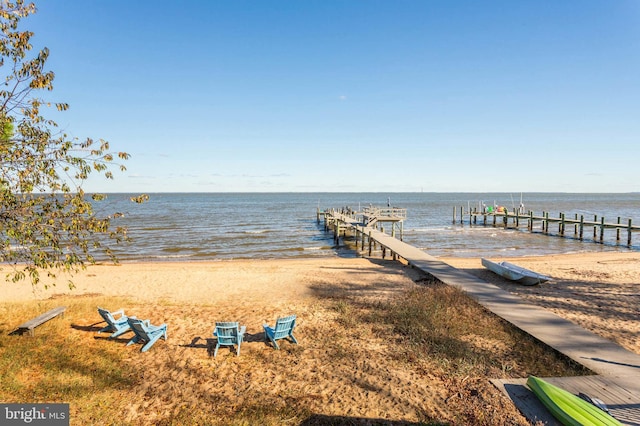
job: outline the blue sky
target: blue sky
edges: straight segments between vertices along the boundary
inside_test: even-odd
[[[362,0],[228,1],[73,1],[37,1],[38,13],[24,20],[23,26],[35,32],[33,47],[51,49],[48,67],[56,73],[53,99],[71,104],[69,112],[49,114],[69,135],[107,139],[113,150],[131,153],[126,172],[116,174],[114,181],[93,178],[84,185],[86,191],[124,192],[321,191],[621,192],[640,191],[640,4],[637,0],[497,1]]]

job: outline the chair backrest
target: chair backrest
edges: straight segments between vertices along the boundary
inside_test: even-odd
[[[278,339],[286,337],[292,332],[296,322],[296,315],[290,315],[292,316],[283,317],[277,319],[274,334],[274,339]]]
[[[108,324],[112,326],[115,326],[116,321],[112,314],[107,310],[98,307],[98,311],[100,315],[107,323]]]
[[[216,322],[216,334],[218,341],[219,345],[226,345],[237,344],[238,340],[238,336],[239,322]]]
[[[128,322],[130,326],[134,331],[134,333],[145,340],[150,340],[148,333],[148,330],[143,321],[139,319],[129,317]]]

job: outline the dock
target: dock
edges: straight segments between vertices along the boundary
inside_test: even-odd
[[[326,230],[333,230],[336,239],[351,232],[357,244],[361,242],[361,249],[365,251],[368,244],[370,254],[373,244],[383,247],[383,255],[388,251],[394,259],[404,259],[408,265],[434,277],[446,284],[461,289],[484,307],[540,341],[594,372],[597,376],[589,376],[570,378],[571,384],[585,393],[597,397],[610,407],[611,413],[624,424],[640,426],[640,356],[547,310],[524,302],[516,296],[496,286],[451,266],[415,247],[403,242],[394,231],[391,236],[379,229],[385,222],[391,222],[393,231],[402,226],[402,216],[386,215],[374,221],[365,222],[364,214],[354,211],[318,210],[318,223],[323,216]],[[523,393],[529,392],[524,385],[516,381],[493,382],[511,397],[518,385]],[[550,378],[550,381],[561,379],[569,378]]]
[[[556,235],[562,237],[572,237],[583,241],[587,239],[594,242],[605,243],[605,230],[614,230],[616,244],[623,244],[623,235],[626,234],[626,245],[631,247],[633,232],[640,232],[640,226],[633,225],[632,219],[624,219],[617,217],[617,222],[607,222],[605,218],[594,215],[593,220],[577,214],[567,215],[561,212],[554,216],[547,211],[537,216],[533,211],[523,212],[514,208],[511,212],[507,209],[487,211],[479,211],[475,209],[465,212],[463,205],[459,210],[454,207],[453,212],[453,223],[463,224],[467,216],[469,225],[478,225],[519,229],[523,225],[529,232],[540,232],[547,235]],[[557,231],[550,229],[550,225],[557,226]],[[587,236],[591,228],[593,233],[592,238]]]

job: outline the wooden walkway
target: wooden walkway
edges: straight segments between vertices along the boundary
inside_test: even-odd
[[[516,326],[537,339],[601,376],[610,384],[609,389],[617,389],[606,394],[594,388],[592,382],[585,378],[570,378],[575,383],[584,382],[583,392],[600,398],[604,402],[617,410],[614,414],[624,424],[640,426],[640,356],[625,349],[620,346],[542,308],[524,302],[516,296],[472,275],[454,268],[419,249],[375,229],[363,226],[354,218],[337,213],[332,213],[332,218],[354,232],[357,240],[359,233],[366,236],[392,253],[406,260],[409,265],[435,277],[444,283],[461,289],[489,310]]]

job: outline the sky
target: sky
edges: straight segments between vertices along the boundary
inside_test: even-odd
[[[36,2],[38,12],[22,21],[22,28],[33,31],[33,49],[50,48],[47,68],[55,72],[54,91],[48,96],[70,105],[69,112],[46,112],[71,137],[108,140],[112,150],[131,153],[126,172],[116,172],[114,181],[94,176],[83,187],[88,192],[627,192],[640,190],[640,0],[493,1],[459,0],[360,0],[106,1],[62,0]]]

